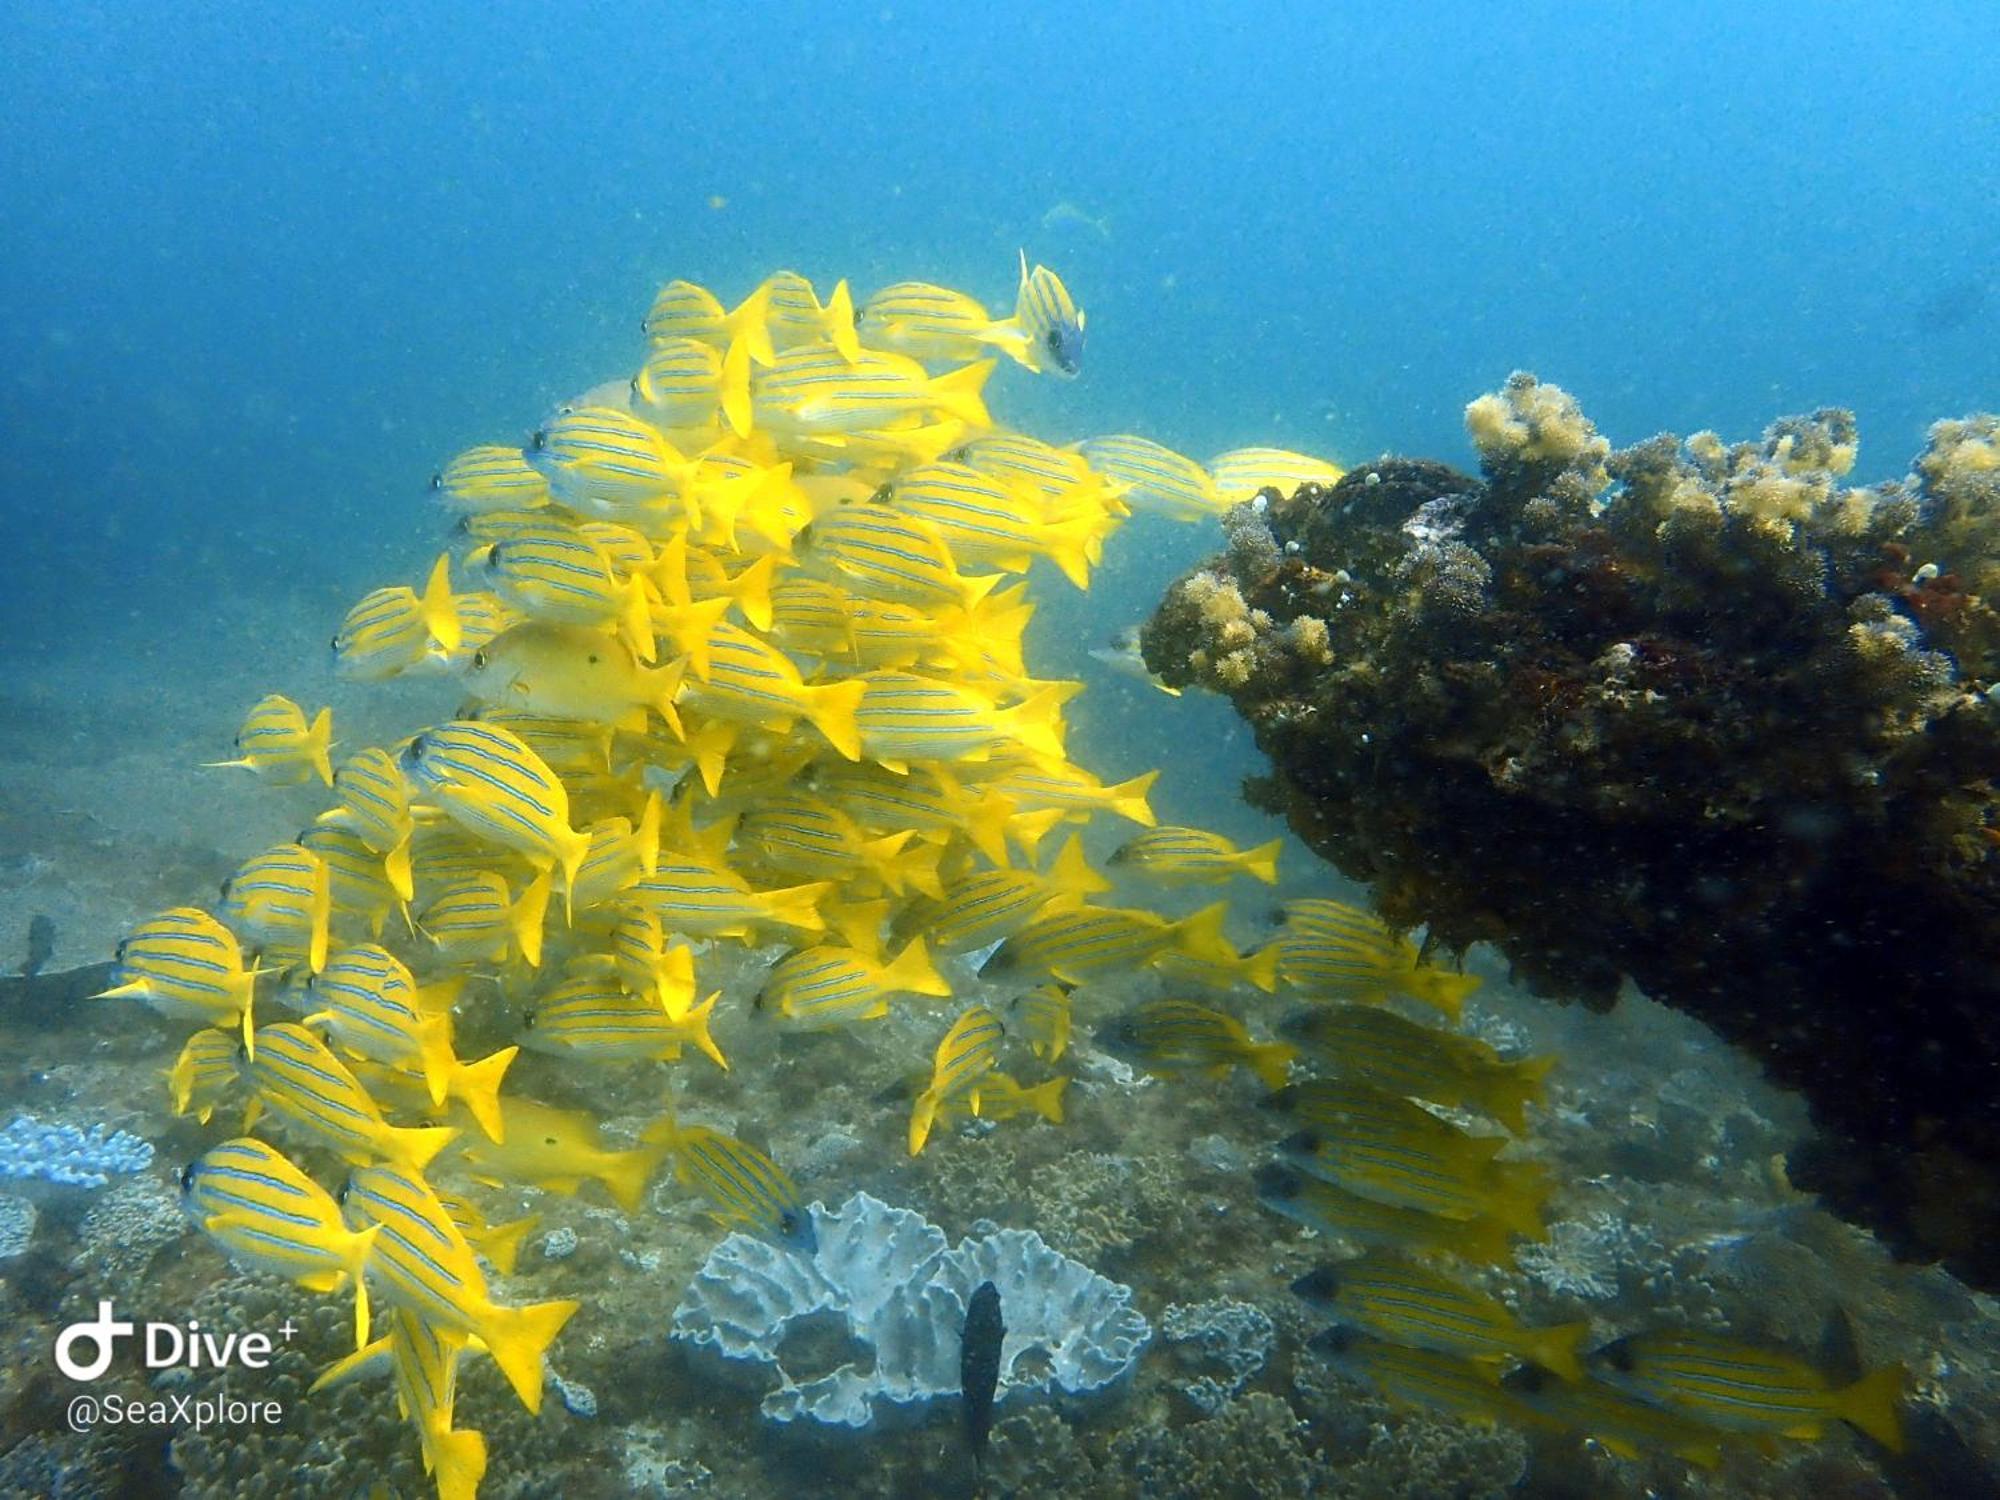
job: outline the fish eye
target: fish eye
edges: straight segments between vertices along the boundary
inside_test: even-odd
[[[336,634],[330,640],[330,649],[337,653],[340,651],[342,643],[340,635]]]
[[[443,478],[441,472],[434,473],[430,481],[430,487],[434,492],[442,489],[444,484]]]
[[[545,431],[538,430],[531,436],[530,446],[533,451],[544,451],[547,445],[547,436]]]
[[[587,654],[586,663],[590,665],[596,665],[599,661],[599,657],[596,653]]]
[[[533,1030],[536,1023],[536,1017],[535,1012],[530,1011],[524,1014],[522,1022],[524,1030]]]
[[[488,664],[487,653],[482,649],[475,652],[472,658],[471,665],[476,670],[484,670]]]
[[[197,1175],[198,1163],[191,1161],[184,1167],[179,1175],[179,1184],[183,1192],[191,1192]]]
[[[222,900],[228,901],[233,882],[233,876],[224,878],[219,887],[219,895]]]
[[[350,1198],[351,1186],[351,1181],[343,1183],[334,1195],[336,1203],[344,1207]]]

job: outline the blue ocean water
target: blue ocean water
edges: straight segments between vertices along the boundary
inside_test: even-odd
[[[778,264],[867,286],[915,274],[1008,302],[1017,246],[1061,269],[1092,318],[1087,374],[1072,386],[1004,376],[999,401],[1027,429],[1057,437],[1136,428],[1198,455],[1245,441],[1277,441],[1350,459],[1389,449],[1463,455],[1459,409],[1518,365],[1566,384],[1619,442],[1668,426],[1748,435],[1782,410],[1851,403],[1862,416],[1864,476],[1900,473],[1928,421],[1990,401],[2000,377],[1989,6],[1941,4],[1422,7],[1060,5],[694,8],[612,5],[289,8],[34,4],[0,15],[7,128],[0,136],[1,268],[12,306],[0,329],[0,509],[10,544],[0,627],[13,645],[188,627],[180,612],[207,590],[340,603],[408,553],[428,473],[466,442],[516,435],[551,403],[636,361],[638,312],[657,281],[683,274],[738,296]],[[1135,614],[1172,569],[1144,566],[1132,583]]]

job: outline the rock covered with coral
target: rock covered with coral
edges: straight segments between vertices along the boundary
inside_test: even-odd
[[[1653,996],[1700,1015],[1811,1099],[1822,1133],[1793,1172],[1908,1246],[1943,1254],[1990,1285],[2000,1280],[1999,1020],[2000,806],[1990,779],[2000,762],[2000,635],[1991,598],[2000,580],[2000,420],[1940,422],[1908,480],[1866,488],[1847,484],[1858,441],[1852,416],[1833,409],[1775,422],[1756,443],[1664,436],[1615,452],[1566,393],[1522,373],[1467,408],[1480,478],[1428,460],[1387,459],[1287,497],[1268,492],[1230,517],[1227,550],[1174,584],[1141,639],[1148,665],[1172,686],[1198,683],[1231,698],[1273,766],[1250,790],[1348,875],[1372,883],[1383,915],[1451,950],[1489,940],[1537,990],[1605,1006],[1627,975]]]
[[[990,1280],[999,1292],[1005,1322],[997,1400],[1053,1388],[1074,1396],[1098,1392],[1128,1373],[1151,1336],[1146,1318],[1130,1305],[1131,1292],[1051,1249],[1031,1231],[1001,1230],[948,1249],[944,1233],[920,1215],[859,1193],[834,1212],[812,1205],[817,1248],[809,1256],[739,1233],[722,1240],[704,1263],[673,1316],[673,1338],[731,1361],[775,1373],[779,1384],[762,1401],[765,1416],[786,1423],[805,1417],[827,1425],[863,1429],[876,1419],[879,1407],[915,1406],[959,1393],[961,1332],[972,1290]],[[830,1318],[839,1322],[850,1357],[824,1373],[799,1380],[786,1368],[790,1342],[808,1322]]]

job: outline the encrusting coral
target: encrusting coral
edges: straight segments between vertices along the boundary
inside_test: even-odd
[[[2000,616],[2000,420],[1985,415],[1937,425],[1909,480],[1865,488],[1845,484],[1858,445],[1852,415],[1830,409],[1778,421],[1755,443],[1663,436],[1614,452],[1566,393],[1522,373],[1467,408],[1481,478],[1430,461],[1389,458],[1287,496],[1269,491],[1231,515],[1229,548],[1175,583],[1141,637],[1148,666],[1174,687],[1196,682],[1231,697],[1272,764],[1250,793],[1350,876],[1372,883],[1382,915],[1449,951],[1488,940],[1537,991],[1609,1006],[1624,979],[1712,1024],[1812,1102],[1820,1134],[1790,1160],[1794,1178],[1914,1252],[1946,1255],[1964,1275],[2000,1285],[2000,971],[2000,806],[1991,779],[2000,762]]]

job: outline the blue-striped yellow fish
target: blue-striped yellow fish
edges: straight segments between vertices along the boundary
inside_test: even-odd
[[[1314,1309],[1362,1331],[1399,1344],[1490,1361],[1530,1360],[1570,1381],[1584,1378],[1578,1351],[1591,1330],[1587,1321],[1533,1328],[1522,1325],[1501,1301],[1428,1267],[1377,1251],[1347,1262],[1323,1264],[1293,1282],[1291,1290]]]
[[[684,532],[663,543],[656,557],[652,576],[668,604],[684,608],[699,602],[720,598],[735,606],[753,630],[769,631],[773,618],[772,591],[778,559],[769,553],[749,563],[732,576],[712,549],[690,545]]]
[[[469,514],[508,509],[530,510],[549,505],[552,495],[546,478],[528,463],[521,449],[499,445],[479,445],[458,454],[433,476],[430,488],[441,502],[454,511]]]
[[[852,948],[823,944],[791,953],[772,968],[756,1003],[810,1027],[829,1027],[887,1016],[889,995],[903,993],[946,999],[952,992],[950,985],[932,966],[923,938],[914,938],[890,961],[882,963]]]
[[[309,723],[301,706],[281,694],[270,694],[258,701],[247,714],[235,739],[237,758],[207,765],[246,768],[271,785],[304,785],[316,775],[324,785],[332,786],[332,770],[329,753],[332,742],[332,709],[322,707]]]
[[[1120,502],[1134,511],[1156,514],[1175,521],[1197,522],[1214,521],[1227,508],[1207,470],[1196,461],[1151,440],[1132,434],[1118,434],[1085,439],[1077,449],[1094,471],[1108,481]]]
[[[118,944],[112,987],[91,998],[139,998],[163,1016],[227,1030],[241,1029],[246,1046],[253,1047],[252,1012],[257,970],[246,969],[236,935],[210,914],[188,906],[169,909],[143,922]]]
[[[869,758],[893,770],[906,769],[913,762],[952,762],[982,758],[1002,744],[1017,744],[1030,753],[1058,761],[1063,756],[1061,706],[1079,689],[1077,684],[1062,682],[1045,685],[1024,701],[1004,709],[956,684],[907,672],[877,671],[855,680],[865,687],[855,715],[861,749]]]
[[[1283,843],[1280,838],[1250,849],[1239,849],[1223,836],[1204,830],[1178,826],[1154,826],[1125,843],[1110,856],[1109,863],[1133,869],[1154,881],[1169,886],[1218,883],[1244,873],[1266,884],[1275,884],[1277,859]]]
[[[962,575],[944,535],[928,520],[873,502],[838,507],[819,516],[793,539],[793,554],[807,572],[874,599],[905,603],[934,610],[956,606],[970,610],[999,582],[1000,574]]]
[[[642,330],[650,342],[658,343],[681,338],[693,338],[720,345],[729,337],[729,318],[721,303],[708,289],[687,281],[678,279],[665,284],[656,295],[642,323]]]
[[[1488,1426],[1501,1425],[1531,1430],[1548,1430],[1554,1424],[1524,1404],[1499,1382],[1499,1372],[1486,1363],[1424,1348],[1407,1347],[1368,1336],[1338,1324],[1313,1336],[1307,1345],[1340,1374],[1374,1387],[1395,1406],[1439,1412],[1455,1420]]]
[[[671,941],[656,909],[634,905],[622,909],[609,937],[620,981],[629,992],[657,1003],[670,1020],[679,1021],[686,1017],[694,1002],[696,983],[692,950],[684,943]]]
[[[1236,1064],[1246,1067],[1271,1090],[1283,1087],[1297,1049],[1282,1043],[1254,1041],[1238,1018],[1216,1009],[1181,999],[1161,998],[1144,1001],[1104,1023],[1095,1034],[1100,1047],[1157,1073],[1200,1072],[1212,1078],[1224,1077]]]
[[[327,867],[319,855],[297,843],[278,844],[244,862],[222,883],[221,917],[266,952],[304,963],[315,973],[325,965],[331,912],[331,885]]]
[[[513,1275],[526,1237],[541,1223],[541,1214],[531,1213],[518,1219],[498,1224],[489,1222],[480,1207],[469,1197],[433,1186],[439,1201],[472,1248],[501,1275]]]
[[[351,1071],[316,1035],[297,1023],[279,1023],[258,1028],[250,1052],[250,1075],[259,1103],[306,1136],[356,1164],[384,1158],[421,1169],[458,1133],[450,1127],[398,1127],[388,1124],[372,1097]]]
[[[937,952],[948,954],[972,952],[1014,936],[1041,915],[1078,909],[1087,897],[1109,889],[1109,884],[1090,867],[1074,834],[1060,848],[1045,873],[1024,869],[997,869],[970,873],[951,883],[940,903],[920,913],[927,938]]]
[[[1014,321],[1024,339],[1021,349],[1007,348],[1007,352],[1034,372],[1073,378],[1079,373],[1085,342],[1085,314],[1077,308],[1068,290],[1055,272],[1037,263],[1031,270],[1024,249],[1020,254],[1020,276]]]
[[[1336,1139],[1380,1141],[1412,1150],[1490,1160],[1508,1142],[1505,1136],[1475,1136],[1399,1094],[1390,1093],[1363,1082],[1341,1077],[1314,1077],[1284,1087],[1260,1102],[1260,1107],[1293,1121],[1297,1127]]]
[[[1140,969],[1169,947],[1177,947],[1198,959],[1222,963],[1233,962],[1238,956],[1221,935],[1228,907],[1221,902],[1174,922],[1142,909],[1084,906],[1041,914],[987,959],[980,972],[992,979],[1011,974],[1049,976],[1075,984],[1106,971]]]
[[[498,1101],[501,1082],[521,1049],[509,1045],[473,1062],[454,1059],[442,1078],[444,1103],[462,1105],[486,1138],[498,1141],[505,1129]],[[436,1116],[439,1106],[432,1100],[431,1085],[420,1060],[405,1059],[387,1064],[352,1055],[347,1061],[351,1071],[373,1099],[381,1106],[425,1118]]]
[[[1057,1062],[1067,1051],[1072,1032],[1071,990],[1058,984],[1045,984],[1019,996],[1011,1003],[1022,1031],[1036,1057],[1047,1062]]]
[[[588,836],[569,827],[569,798],[562,782],[520,737],[498,726],[460,721],[437,726],[413,738],[402,752],[401,765],[411,783],[467,831],[522,854],[539,868],[560,864],[570,891],[589,845]]]
[[[541,523],[492,544],[483,557],[486,574],[507,601],[531,617],[563,623],[614,629],[637,660],[649,663],[654,660],[653,593],[646,574],[620,575],[602,549],[572,524]]]
[[[377,1234],[376,1229],[349,1230],[333,1197],[274,1147],[248,1137],[226,1141],[208,1149],[184,1169],[180,1179],[185,1207],[198,1226],[240,1264],[284,1277],[311,1291],[332,1292],[351,1280],[354,1290],[356,1348],[366,1346],[371,1321],[365,1272]]]
[[[1362,1196],[1454,1219],[1493,1218],[1530,1240],[1545,1238],[1543,1211],[1549,1192],[1544,1172],[1534,1163],[1495,1161],[1492,1155],[1501,1138],[1467,1137],[1450,1145],[1379,1136],[1344,1135],[1308,1127],[1281,1141],[1279,1149],[1284,1158],[1299,1169]]]
[[[1417,947],[1370,912],[1328,899],[1302,899],[1287,903],[1279,954],[1278,976],[1286,985],[1307,995],[1378,1002],[1396,994],[1427,1004],[1455,1020],[1462,1014],[1464,1001],[1482,982],[1478,976],[1456,973],[1427,962]]]
[[[814,726],[846,759],[858,759],[861,753],[854,718],[864,687],[859,681],[807,684],[789,658],[757,636],[723,619],[714,624],[707,638],[707,673],[695,670],[682,682],[678,702],[728,724],[787,732],[801,717]]]
[[[580,404],[560,410],[532,435],[525,459],[548,481],[552,496],[568,508],[604,519],[624,519],[651,513],[662,520],[681,516],[680,491],[688,461],[651,423],[616,407]]]
[[[1317,1231],[1367,1247],[1422,1254],[1449,1254],[1475,1264],[1507,1264],[1511,1245],[1506,1226],[1491,1218],[1451,1219],[1358,1195],[1282,1164],[1269,1162],[1254,1173],[1253,1182],[1259,1201],[1269,1209]]]
[[[477,1334],[529,1413],[539,1413],[543,1390],[543,1353],[580,1305],[573,1300],[551,1301],[512,1309],[495,1304],[470,1246],[419,1172],[397,1164],[358,1169],[350,1176],[342,1201],[350,1217],[382,1227],[369,1264],[386,1299],[435,1327]]]
[[[720,992],[716,991],[674,1019],[654,998],[625,992],[614,973],[590,969],[566,978],[537,1000],[534,1010],[525,1018],[522,1044],[530,1050],[601,1061],[678,1060],[685,1046],[694,1046],[726,1071],[729,1064],[710,1033],[709,1022]]]
[[[487,870],[444,887],[419,915],[417,925],[447,959],[457,962],[504,963],[517,954],[533,968],[541,963],[545,917],[551,883],[548,871],[540,872],[513,896],[504,877]]]
[[[911,830],[922,836],[947,838],[960,833],[996,867],[1010,865],[1010,845],[1031,858],[1062,815],[1054,809],[1023,813],[1012,800],[985,787],[969,791],[933,766],[899,774],[871,762],[814,767],[813,786],[861,825],[880,831]]]
[[[755,1234],[805,1255],[817,1249],[815,1226],[795,1183],[766,1153],[732,1136],[702,1125],[680,1126],[670,1118],[647,1132],[647,1138],[665,1143],[671,1151],[680,1183],[700,1193],[708,1202],[712,1217],[722,1224]]]
[[[483,1434],[453,1429],[458,1365],[465,1352],[485,1348],[478,1338],[459,1329],[439,1326],[404,1308],[391,1305],[383,1321],[388,1331],[354,1354],[328,1365],[308,1389],[308,1394],[338,1387],[353,1379],[381,1375],[390,1377],[399,1413],[417,1428],[424,1466],[438,1487],[439,1500],[474,1500],[488,1462]]]
[[[432,642],[419,595],[405,585],[373,589],[348,610],[331,641],[334,672],[345,680],[364,682],[386,681],[429,664]]]
[[[1018,358],[1024,351],[1027,337],[1011,319],[995,320],[983,305],[967,294],[929,283],[904,281],[881,288],[855,310],[855,327],[867,346],[899,353],[927,362],[961,364],[979,359],[990,349],[998,349]]]
[[[963,1100],[975,1115],[979,1112],[978,1090],[981,1082],[995,1067],[1004,1033],[1000,1018],[984,1005],[974,1005],[961,1014],[953,1023],[935,1051],[931,1078],[913,1105],[908,1131],[908,1153],[914,1157],[921,1152],[941,1109]]]
[[[414,829],[409,786],[394,755],[386,749],[371,746],[346,759],[334,774],[333,787],[339,806],[323,815],[321,820],[339,823],[355,832],[371,850],[382,856],[384,872],[399,898],[407,902],[414,893],[408,846]]]
[[[1300,486],[1311,483],[1329,488],[1340,481],[1346,471],[1329,461],[1281,449],[1266,447],[1236,448],[1212,458],[1206,465],[1222,503],[1231,506],[1248,502],[1268,488],[1288,500]]]
[[[1384,1007],[1367,1005],[1315,1005],[1284,1018],[1277,1031],[1332,1071],[1392,1093],[1489,1114],[1517,1136],[1525,1131],[1525,1105],[1543,1098],[1543,1079],[1555,1062],[1553,1055],[1507,1061],[1479,1040],[1418,1024]]]
[[[331,912],[331,930],[336,936],[349,934],[358,928],[365,928],[370,938],[380,940],[390,911],[402,910],[407,924],[407,904],[390,880],[383,856],[370,849],[360,836],[346,827],[323,821],[301,831],[298,842],[321,859],[327,869]]]
[[[699,857],[661,854],[656,871],[629,886],[626,898],[654,910],[668,929],[693,937],[744,937],[763,927],[785,927],[816,934],[826,928],[817,903],[833,888],[826,881],[773,890],[755,890],[726,866]]]
[[[1817,1439],[1834,1419],[1846,1422],[1895,1453],[1904,1447],[1899,1412],[1907,1372],[1899,1363],[1880,1367],[1844,1387],[1796,1356],[1711,1333],[1696,1331],[1658,1331],[1625,1337],[1594,1352],[1592,1365],[1607,1381],[1636,1396],[1699,1421],[1738,1432]]]
[[[205,1028],[192,1033],[178,1054],[167,1078],[175,1115],[193,1114],[200,1124],[207,1124],[215,1109],[241,1086],[241,1043],[223,1031]]]
[[[1719,1467],[1725,1439],[1731,1435],[1673,1410],[1646,1403],[1591,1378],[1569,1382],[1534,1364],[1526,1364],[1508,1372],[1501,1383],[1538,1414],[1560,1427],[1597,1443],[1618,1457],[1636,1461],[1649,1452],[1667,1452],[1709,1470]]]
[[[862,349],[851,360],[830,344],[810,344],[779,353],[769,367],[753,372],[751,383],[753,419],[757,429],[825,436],[851,437],[922,420],[948,419],[961,425],[944,433],[941,447],[948,446],[967,428],[984,429],[992,422],[981,393],[994,365],[987,359],[934,376],[907,356]]]
[[[502,1101],[505,1142],[462,1137],[453,1159],[462,1163],[475,1180],[496,1185],[529,1185],[572,1196],[587,1182],[597,1182],[627,1213],[639,1210],[648,1183],[666,1155],[664,1145],[650,1139],[628,1150],[607,1147],[594,1117],[586,1111],[560,1109],[521,1097],[509,1096]]]
[[[939,847],[935,843],[911,842],[915,831],[906,828],[871,839],[848,815],[819,797],[792,791],[752,806],[736,826],[736,847],[772,870],[805,877],[876,883],[898,897],[910,889],[936,898],[943,893],[938,880]]]
[[[1064,1122],[1063,1099],[1069,1080],[1068,1076],[1057,1076],[1031,1087],[1023,1085],[1009,1074],[995,1070],[986,1075],[979,1089],[979,1117],[999,1122],[1025,1114],[1034,1114],[1052,1124],[1060,1124]]]
[[[1014,800],[1023,809],[1059,808],[1067,813],[1093,813],[1104,809],[1146,828],[1157,824],[1149,802],[1150,791],[1158,779],[1159,771],[1150,771],[1116,784],[1105,784],[1089,772],[1065,762],[1035,756],[1024,749],[1018,754],[1003,750],[982,770],[962,772]]]
[[[955,559],[969,565],[986,565],[1017,573],[1027,572],[1034,557],[1047,557],[1078,588],[1088,590],[1090,568],[1101,553],[1102,510],[1094,507],[1073,509],[1060,515],[1051,514],[1036,493],[1014,488],[964,464],[941,460],[909,468],[888,481],[889,506],[929,522],[945,541]]]
[[[847,363],[856,363],[861,357],[851,291],[846,280],[839,281],[823,304],[809,280],[797,272],[781,270],[766,278],[739,309],[745,321],[744,336],[757,362],[770,366],[785,351],[827,344]]]
[[[993,433],[977,436],[946,455],[1013,488],[1034,491],[1048,508],[1088,502],[1097,506],[1114,519],[1127,513],[1079,452],[1055,446],[1021,433]]]
[[[643,366],[630,384],[634,409],[661,428],[682,429],[708,428],[724,418],[740,437],[751,430],[748,347],[738,342],[726,352],[706,340],[683,337],[653,341]]]

